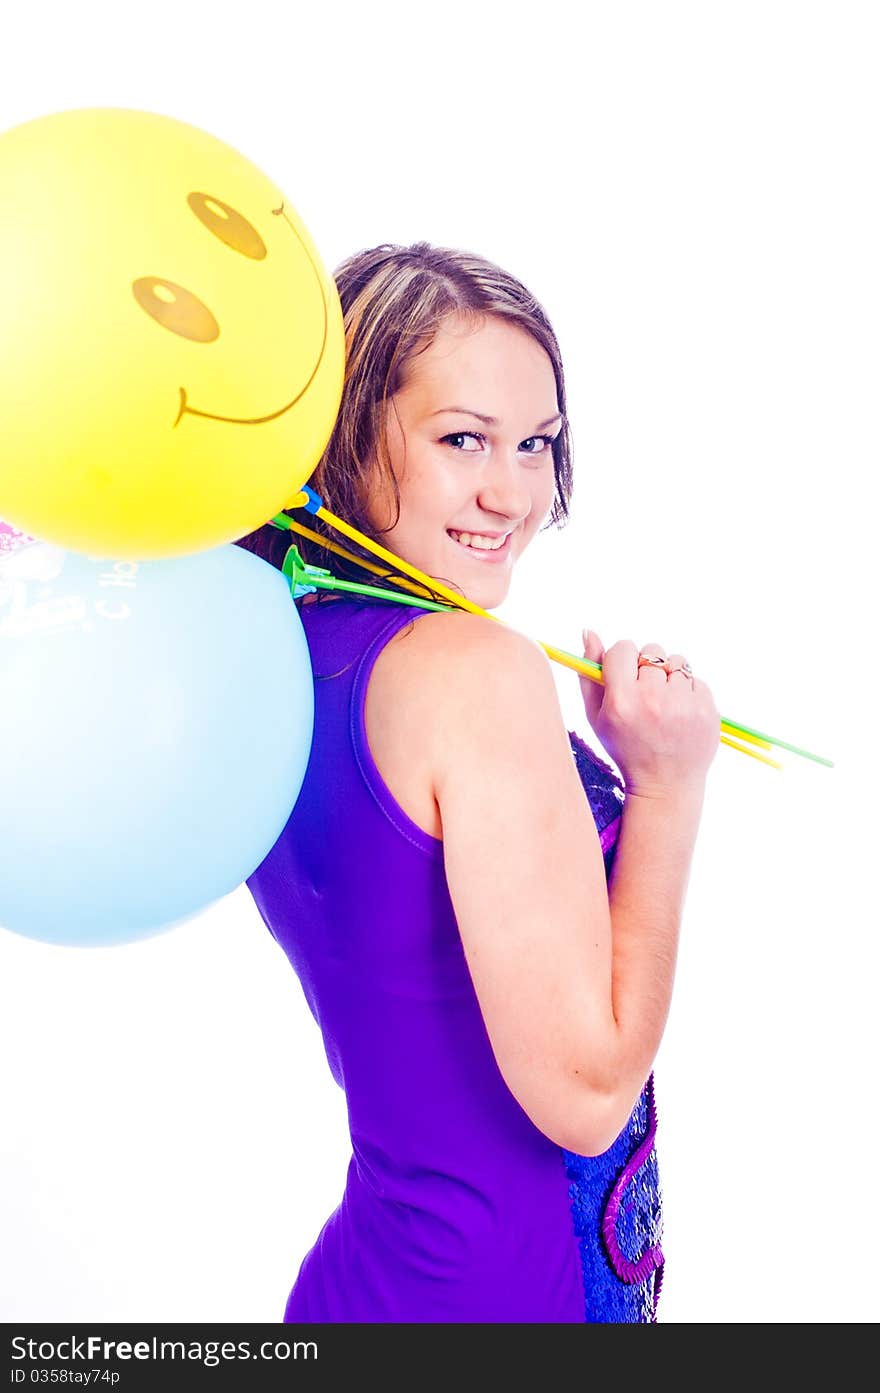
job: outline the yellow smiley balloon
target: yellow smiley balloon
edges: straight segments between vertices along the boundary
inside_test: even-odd
[[[23,531],[85,555],[145,559],[191,554],[234,541],[262,524],[286,505],[310,476],[329,438],[340,404],[345,360],[344,331],[338,294],[301,219],[274,182],[229,144],[176,119],[139,111],[103,108],[61,112],[24,123],[0,135],[0,263],[4,284],[0,300],[0,515]]]

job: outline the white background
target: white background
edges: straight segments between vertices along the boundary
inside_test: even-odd
[[[303,215],[329,268],[361,246],[418,240],[473,249],[513,271],[537,294],[555,324],[566,362],[576,470],[572,525],[535,541],[499,614],[534,637],[577,652],[582,627],[684,651],[727,715],[835,760],[833,770],[783,752],[781,773],[722,746],[714,763],[689,887],[673,1006],[656,1068],[668,1264],[660,1317],[667,1322],[874,1321],[877,1317],[877,791],[876,524],[878,333],[878,44],[873,4],[833,3],[485,4],[319,6],[307,17],[291,4],[36,4],[6,18],[0,55],[0,129],[51,111],[94,105],[141,107],[193,122],[234,145],[267,171]],[[184,926],[138,945],[98,950],[53,948],[0,930],[0,1320],[278,1321],[302,1257],[341,1195],[349,1153],[344,1105],[298,983],[243,887]],[[590,739],[575,675],[554,664],[566,723]]]

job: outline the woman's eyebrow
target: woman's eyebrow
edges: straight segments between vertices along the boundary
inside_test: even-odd
[[[492,416],[483,415],[469,409],[456,406],[450,406],[431,413],[431,415],[450,413],[466,414],[474,417],[489,426],[499,426],[499,419]],[[557,421],[562,420],[562,414],[558,412],[556,414],[538,424],[534,429],[539,430],[545,429]]]

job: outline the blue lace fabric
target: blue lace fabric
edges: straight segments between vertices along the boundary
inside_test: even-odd
[[[626,1126],[609,1149],[597,1157],[587,1157],[562,1149],[583,1276],[586,1321],[590,1323],[654,1323],[663,1272],[662,1238],[662,1201],[655,1144],[656,1116],[653,1073],[648,1079]],[[617,774],[574,732],[568,732],[576,767],[592,810],[600,838],[607,878],[612,868],[625,797],[624,788]]]

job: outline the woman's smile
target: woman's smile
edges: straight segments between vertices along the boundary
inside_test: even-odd
[[[486,542],[473,544],[459,540],[459,536],[467,538],[475,535],[465,532],[459,534],[453,529],[447,529],[447,534],[459,551],[464,551],[481,562],[499,563],[507,559],[512,551],[512,531],[507,534],[500,546],[494,541],[488,546]]]

